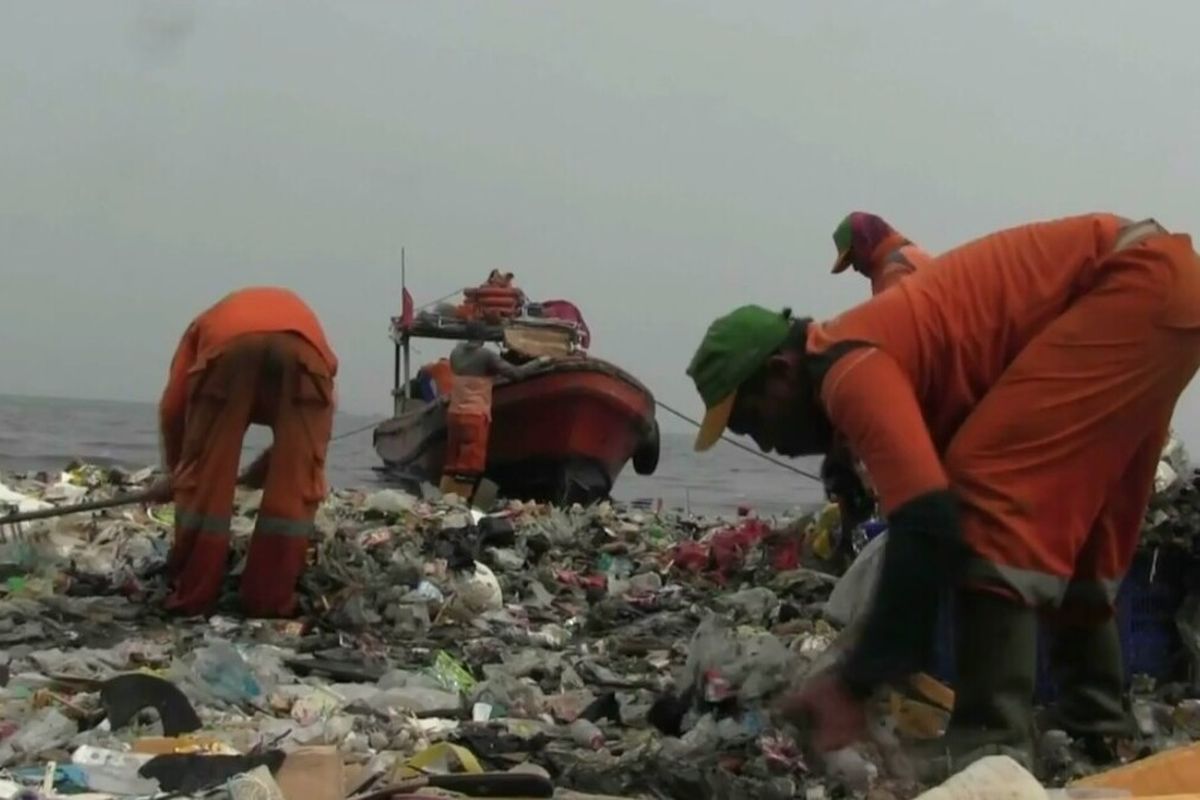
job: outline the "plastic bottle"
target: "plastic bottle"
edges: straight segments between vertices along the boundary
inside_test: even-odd
[[[138,770],[148,761],[148,757],[84,745],[72,753],[72,762],[81,768],[85,776],[87,788],[91,791],[122,796],[140,796],[156,794],[160,789],[158,781],[140,776]]]
[[[573,741],[578,746],[594,750],[598,750],[604,748],[606,737],[602,730],[591,721],[581,717],[575,720],[569,727],[569,732]]]
[[[887,530],[887,522],[874,517],[860,524],[854,529],[851,542],[853,549],[856,554],[860,552],[869,542],[882,533]]]

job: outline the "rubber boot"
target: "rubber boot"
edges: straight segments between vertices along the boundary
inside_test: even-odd
[[[987,755],[1009,755],[1030,770],[1033,766],[1034,730],[1033,699],[1036,681],[1037,637],[1037,616],[1034,610],[995,594],[983,592],[959,591],[956,597],[955,617],[957,677],[953,712],[943,740],[926,744],[913,752],[918,777],[924,782],[941,781]]]
[[[1112,740],[1133,737],[1136,729],[1126,695],[1123,690],[1124,674],[1118,628],[1114,617],[1096,624],[1080,624],[1058,623],[1053,626],[1052,665],[1057,677],[1060,693],[1053,716],[1056,725],[1073,737],[1082,741],[1089,756],[1099,767],[1117,759]]]

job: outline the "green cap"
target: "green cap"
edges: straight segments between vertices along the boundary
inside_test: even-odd
[[[687,370],[706,406],[706,414],[695,444],[696,451],[708,450],[721,437],[727,425],[739,387],[766,363],[767,359],[783,345],[788,336],[791,325],[790,311],[774,312],[760,306],[748,305],[739,308],[713,322],[708,329]]]

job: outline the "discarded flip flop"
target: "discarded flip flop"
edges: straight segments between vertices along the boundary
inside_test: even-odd
[[[284,664],[301,675],[307,675],[315,673],[326,675],[334,679],[355,682],[375,683],[382,677],[385,671],[379,667],[346,661],[339,661],[327,659],[308,658],[304,659],[285,659]]]
[[[172,737],[200,730],[201,722],[196,712],[182,691],[167,680],[141,673],[131,673],[118,676],[103,683],[100,689],[100,698],[112,728],[116,730],[126,726],[142,709],[153,708],[161,719],[164,735]]]
[[[265,765],[274,776],[285,761],[285,754],[277,749],[262,754],[233,756],[186,753],[174,753],[157,756],[139,768],[138,774],[143,777],[156,779],[163,791],[187,794],[199,792],[224,783],[235,776]]]
[[[456,792],[472,797],[489,798],[521,797],[536,798],[552,798],[555,792],[554,783],[543,776],[534,774],[497,772],[489,773],[434,775],[424,775],[355,797],[350,800],[388,800],[410,794],[427,787]]]

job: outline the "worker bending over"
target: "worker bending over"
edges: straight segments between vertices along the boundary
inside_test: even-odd
[[[832,235],[838,255],[831,272],[838,274],[851,267],[871,281],[872,294],[877,294],[894,285],[901,279],[926,266],[933,259],[929,254],[898,232],[881,217],[867,212],[857,211],[845,216]]]
[[[160,417],[165,461],[175,500],[175,536],[167,566],[174,588],[166,603],[170,609],[189,615],[211,613],[219,597],[230,543],[235,483],[264,489],[240,589],[244,612],[253,617],[284,617],[295,613],[295,585],[305,568],[315,512],[326,491],[324,463],[332,425],[337,360],[313,311],[294,293],[280,288],[249,288],[232,293],[197,317],[186,331],[172,361],[169,380],[161,400]],[[239,478],[237,473],[244,434],[250,423],[271,427],[273,444]]]
[[[487,462],[487,451],[492,415],[492,391],[494,378],[519,379],[545,364],[549,359],[540,358],[519,367],[509,363],[497,352],[488,348],[485,342],[487,330],[482,322],[467,323],[467,339],[452,350],[449,363],[454,376],[447,416],[447,441],[440,490],[470,498],[478,481],[484,473]]]
[[[1091,214],[1003,230],[947,252],[888,291],[823,324],[749,306],[713,322],[688,369],[708,409],[697,447],[708,448],[725,428],[753,437],[762,449],[794,456],[823,453],[837,431],[867,465],[890,528],[877,590],[861,636],[833,671],[814,679],[785,705],[789,714],[813,718],[817,745],[828,750],[846,745],[863,734],[863,701],[876,687],[922,668],[931,650],[940,591],[955,583],[958,686],[944,746],[956,768],[987,752],[1008,752],[1029,762],[1032,746],[1038,607],[1052,608],[1057,626],[1053,658],[1062,678],[1056,723],[1071,734],[1101,745],[1130,732],[1113,601],[1131,562],[1172,412],[1200,362],[1200,262],[1187,235],[1168,233],[1151,219],[1137,224],[1110,214]]]

